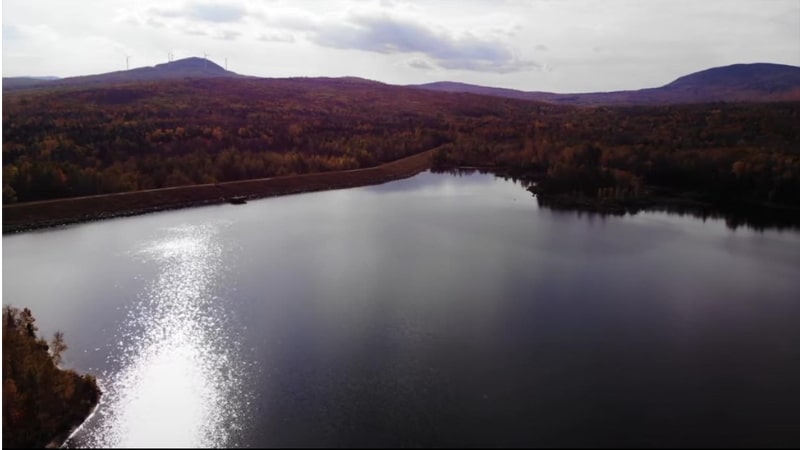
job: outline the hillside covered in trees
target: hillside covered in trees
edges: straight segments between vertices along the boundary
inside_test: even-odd
[[[34,317],[29,309],[20,310],[4,305],[3,312],[3,446],[17,448],[44,447],[55,440],[59,445],[72,429],[82,423],[97,403],[101,394],[94,377],[90,375],[81,376],[71,370],[58,369],[63,353],[67,349],[62,333],[57,332],[50,343],[38,337]]]
[[[480,166],[530,179],[541,198],[564,196],[582,199],[576,205],[597,201],[643,199],[656,193],[679,194],[701,202],[800,208],[800,102],[749,103],[717,103],[654,106],[580,107],[461,93],[433,92],[351,78],[265,79],[243,78],[191,78],[145,82],[7,92],[3,99],[3,202],[10,203],[317,172],[365,168],[433,149],[435,167]]]
[[[448,122],[443,113],[458,113],[458,107],[484,107],[480,97],[462,105],[443,95],[431,101],[428,93],[390,87],[357,80],[284,80],[269,82],[259,80],[193,79],[63,91],[5,94],[4,99],[3,158],[4,202],[36,200],[305,173],[368,167],[428,150],[446,142]],[[491,100],[497,110],[505,100]]]
[[[800,119],[800,103],[749,104],[741,103],[646,107],[603,107],[551,110],[534,118],[521,131],[508,128],[506,141],[496,130],[502,124],[471,126],[472,132],[457,132],[454,141],[435,150],[434,163],[437,167],[480,166],[494,167],[536,183],[534,191],[551,199],[558,195],[581,200],[574,204],[586,204],[586,199],[628,201],[650,197],[654,190],[691,197],[695,200],[724,205],[743,204],[800,207],[800,129],[796,125]]]

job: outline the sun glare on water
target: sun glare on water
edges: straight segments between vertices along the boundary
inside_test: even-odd
[[[147,245],[136,254],[145,264],[157,264],[158,273],[129,315],[114,356],[116,371],[105,375],[103,382],[104,396],[98,412],[100,424],[85,444],[92,447],[220,447],[228,445],[241,423],[243,389],[243,365],[220,298],[215,295],[215,285],[222,275],[221,248],[216,240],[217,229],[211,226],[187,227],[169,229],[166,237]]]

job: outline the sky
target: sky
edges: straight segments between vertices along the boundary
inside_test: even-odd
[[[768,62],[800,66],[800,0],[437,0],[415,1],[389,0],[124,0],[2,0],[2,76],[73,76],[124,70],[128,55],[131,68],[166,63],[170,51],[176,59],[207,54],[210,60],[237,73],[267,77],[322,76],[356,76],[394,84],[416,84],[443,80],[532,91],[587,92],[658,87],[694,71],[737,63]]]

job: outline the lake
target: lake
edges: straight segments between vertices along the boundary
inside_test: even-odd
[[[219,205],[108,220],[3,237],[3,303],[31,307],[43,336],[62,329],[68,346],[64,366],[97,375],[105,394],[96,413],[68,443],[70,447],[195,446],[748,446],[800,446],[800,231],[729,229],[722,220],[654,212],[615,217],[546,210],[519,184],[486,174],[425,174],[377,186],[263,199],[243,205]]]

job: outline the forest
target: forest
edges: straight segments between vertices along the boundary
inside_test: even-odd
[[[532,190],[542,197],[617,203],[676,193],[701,201],[728,204],[753,204],[798,208],[800,202],[800,103],[723,103],[659,106],[578,107],[476,95],[425,91],[356,79],[272,79],[188,79],[7,93],[3,98],[3,202],[9,203],[296,174],[370,167],[434,148],[433,166],[442,169],[476,165],[530,180]]]
[[[67,347],[62,333],[56,332],[50,343],[37,336],[38,329],[34,323],[35,319],[28,307],[21,310],[8,306],[3,307],[3,429],[3,446],[7,448],[34,447],[42,448],[54,441],[66,439],[68,433],[83,422],[97,403],[101,394],[94,377],[90,375],[81,376],[71,370],[60,370],[58,366]]]
[[[433,166],[441,168],[468,166],[492,167],[530,182],[532,191],[552,203],[608,207],[641,203],[655,196],[680,196],[691,200],[722,205],[762,205],[796,208],[800,206],[800,126],[800,103],[753,104],[749,103],[719,104],[700,105],[578,108],[556,111],[535,119],[521,132],[507,129],[505,134],[496,131],[501,125],[473,127],[469,133],[458,133],[454,141],[436,149]]]
[[[4,95],[3,162],[4,202],[26,201],[306,173],[369,167],[436,147],[446,141],[447,123],[436,111],[426,109],[426,93],[419,91],[416,96],[397,100],[392,89],[376,89],[361,81],[333,81],[307,89],[302,80],[289,80],[276,84],[254,80],[209,80],[169,81],[92,89]]]

